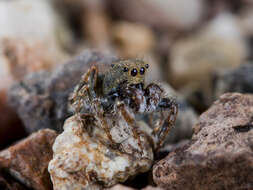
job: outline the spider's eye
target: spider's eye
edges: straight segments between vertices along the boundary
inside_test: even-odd
[[[128,72],[129,69],[126,67],[124,67],[123,70],[123,72]]]
[[[146,68],[142,67],[140,69],[140,74],[143,75],[145,73],[145,69]]]
[[[111,64],[112,69],[115,65],[116,64]]]
[[[137,75],[138,72],[137,69],[133,68],[135,69],[132,69],[131,74],[133,77]]]
[[[146,64],[145,67],[148,68],[149,68],[149,64]]]

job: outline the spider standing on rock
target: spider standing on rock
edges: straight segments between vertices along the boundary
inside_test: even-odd
[[[152,166],[154,159],[154,154],[162,145],[169,131],[174,124],[177,114],[178,107],[174,100],[166,97],[162,89],[157,85],[152,83],[145,86],[144,79],[145,73],[149,66],[140,59],[118,61],[112,64],[108,70],[104,72],[99,68],[104,65],[96,63],[82,76],[81,80],[70,97],[70,105],[75,114],[66,120],[63,127],[65,131],[57,137],[53,146],[54,157],[49,164],[49,170],[55,190],[86,190],[94,189],[99,190],[125,181],[130,177],[149,170]]]
[[[137,59],[130,59],[126,60],[121,60],[113,63],[107,71],[100,73],[96,66],[92,66],[82,77],[81,81],[79,82],[70,98],[70,103],[75,113],[79,113],[84,120],[90,120],[94,114],[100,113],[100,118],[102,122],[103,128],[109,139],[113,140],[110,133],[110,127],[103,122],[103,117],[106,117],[116,111],[113,107],[122,107],[123,104],[133,110],[134,115],[148,115],[146,118],[148,124],[151,125],[152,131],[151,135],[156,139],[154,144],[156,149],[161,147],[168,133],[174,124],[175,122],[178,110],[178,105],[174,100],[165,96],[161,87],[156,84],[152,83],[145,87],[145,76],[146,70],[150,67],[143,60]],[[135,138],[139,138],[138,133],[135,126],[133,130]],[[129,119],[127,119],[131,124],[132,116],[128,114]],[[154,116],[156,113],[160,113],[160,116]],[[164,112],[168,112],[167,116],[165,116]]]

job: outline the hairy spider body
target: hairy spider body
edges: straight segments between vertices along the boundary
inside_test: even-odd
[[[148,122],[153,130],[152,134],[156,140],[155,147],[160,148],[172,126],[174,125],[176,119],[178,108],[176,102],[172,99],[165,97],[161,87],[153,83],[150,84],[145,87],[145,71],[150,66],[140,59],[129,59],[127,60],[123,60],[113,63],[107,71],[100,73],[99,74],[98,67],[93,66],[82,76],[81,80],[74,90],[73,94],[70,98],[70,103],[75,112],[90,116],[98,113],[98,103],[94,108],[94,101],[99,102],[100,112],[102,111],[101,117],[105,117],[106,114],[112,114],[116,102],[122,103],[132,109],[135,114],[147,114],[149,118],[159,113],[159,116],[156,116]],[[102,128],[103,128],[109,139],[111,139],[108,125],[104,124]],[[134,130],[134,136],[139,139],[137,130]],[[167,111],[167,115],[163,113]]]

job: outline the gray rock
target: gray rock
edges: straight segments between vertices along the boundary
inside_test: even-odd
[[[216,98],[223,94],[227,92],[234,92],[249,93],[253,93],[253,66],[252,62],[247,64],[242,65],[236,69],[217,72],[214,75],[214,97]]]
[[[207,190],[216,189],[253,189],[253,128],[252,124],[253,112],[253,96],[236,93],[229,93],[221,96],[219,100],[214,103],[206,112],[201,115],[198,122],[195,126],[194,135],[192,141],[171,153],[164,159],[157,163],[153,168],[153,177],[154,181],[157,185],[166,189],[203,189]]]
[[[63,121],[72,114],[67,110],[68,97],[77,83],[78,83],[82,74],[86,72],[91,65],[98,64],[100,69],[117,59],[111,55],[108,55],[96,52],[86,51],[83,54],[50,72],[45,71],[32,74],[28,76],[22,81],[12,87],[9,91],[9,104],[15,109],[22,120],[28,132],[33,132],[43,128],[49,128],[54,129],[57,131],[62,131]]]

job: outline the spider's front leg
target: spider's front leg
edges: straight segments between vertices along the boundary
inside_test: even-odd
[[[149,84],[145,90],[146,104],[146,112],[148,112],[154,115],[155,113],[159,113],[160,115],[154,125],[154,128],[152,133],[157,139],[158,140],[156,149],[157,148],[158,150],[163,144],[170,130],[171,130],[175,123],[178,111],[178,105],[174,99],[170,98],[164,98],[163,91],[158,85],[154,84]]]
[[[97,83],[97,79],[98,73],[97,67],[93,66],[81,77],[80,83],[79,81],[78,85],[75,87],[74,91],[69,98],[69,101],[71,106],[75,111],[75,113],[79,113],[83,111],[83,110],[89,112],[88,110],[90,110],[90,105],[92,105],[92,101],[96,98],[96,94],[95,89]]]
[[[160,126],[159,126],[153,130],[157,135],[159,139],[158,145],[157,148],[158,149],[162,146],[170,130],[174,127],[177,116],[178,110],[178,105],[175,101],[174,99],[166,98],[161,98],[163,99],[159,102],[158,107],[163,110],[168,110],[169,112],[168,116],[164,123]]]

